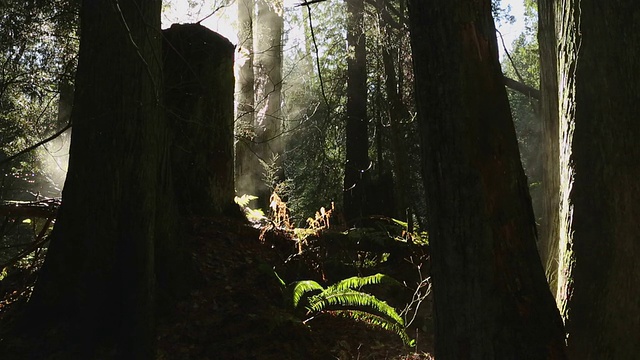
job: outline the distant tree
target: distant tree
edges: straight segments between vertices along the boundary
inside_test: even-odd
[[[364,0],[346,0],[348,18],[347,19],[347,43],[348,47],[347,70],[346,136],[346,158],[344,180],[344,198],[343,202],[345,218],[349,221],[368,214],[368,201],[371,172],[371,163],[368,156],[369,146],[367,107],[367,73],[365,37],[363,20],[364,14]]]
[[[257,0],[254,33],[254,105],[255,109],[254,118],[254,126],[255,136],[253,146],[253,151],[259,162],[256,170],[255,188],[263,209],[269,205],[269,198],[276,185],[284,179],[282,171],[282,158],[284,154],[284,123],[282,113],[282,65],[283,47],[282,43],[283,29],[283,0]]]
[[[256,134],[254,127],[255,96],[254,91],[254,45],[253,37],[255,14],[255,0],[237,0],[238,54],[236,61],[238,72],[236,79],[236,92],[235,99],[237,104],[236,109],[235,132],[236,141],[235,152],[235,176],[236,190],[241,194],[251,194],[254,190],[253,182],[256,182],[256,171],[260,170],[260,165],[252,151],[252,143]]]
[[[407,126],[410,122],[411,118],[408,107],[403,100],[403,91],[402,87],[403,75],[403,65],[400,60],[397,65],[395,59],[399,58],[398,54],[402,49],[402,39],[408,31],[408,24],[403,22],[403,12],[396,8],[389,2],[377,0],[376,7],[381,35],[379,52],[384,70],[382,74],[387,102],[387,106],[383,108],[382,104],[378,104],[388,120],[384,122],[389,129],[390,147],[392,151],[394,179],[395,185],[392,189],[387,189],[388,193],[393,193],[395,202],[389,210],[396,210],[391,215],[400,218],[405,218],[407,209],[412,203],[409,194],[412,189],[412,184],[411,168],[409,164],[409,149],[412,144],[407,142],[408,136]],[[383,168],[384,161],[379,158],[376,163],[379,169]],[[384,124],[376,130],[376,135],[381,135]],[[391,11],[398,13],[398,21],[391,15]]]
[[[515,133],[497,55],[497,45],[490,1],[461,0],[437,2],[413,0],[409,4],[416,83],[416,97],[423,150],[423,168],[428,207],[428,228],[430,237],[435,320],[436,358],[453,359],[564,359],[564,333],[560,316],[548,287],[536,248],[535,224],[525,176],[521,165]]]
[[[555,8],[556,26],[558,33],[558,53],[560,157],[560,258],[558,298],[565,317],[569,355],[574,359],[636,359],[640,350],[638,338],[640,331],[640,266],[637,259],[640,254],[640,188],[638,184],[640,149],[637,144],[640,133],[637,118],[640,111],[640,85],[634,78],[640,71],[637,59],[640,47],[639,2],[618,0],[605,2],[581,1],[558,1]]]

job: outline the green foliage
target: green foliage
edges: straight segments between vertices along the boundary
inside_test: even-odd
[[[2,68],[0,75],[0,159],[16,153],[50,135],[63,126],[68,121],[68,107],[59,105],[59,97],[62,92],[72,92],[78,48],[78,38],[76,34],[78,23],[78,10],[79,2],[64,0],[37,0],[35,1],[8,1],[0,2],[0,61]],[[34,190],[34,185],[45,186],[50,180],[46,176],[43,166],[44,159],[53,157],[47,149],[39,152],[34,151],[19,157],[2,169],[6,179],[2,184],[2,198],[25,198],[25,190]]]
[[[253,195],[245,194],[241,195],[243,196],[237,197],[239,196],[234,197],[234,202],[240,206],[244,208],[248,206],[250,202],[250,201],[258,199],[258,197]]]
[[[309,297],[313,293],[317,291],[321,292],[325,290],[321,285],[316,282],[312,280],[306,280],[302,281],[298,281],[289,286],[285,297],[290,298],[293,309],[297,308],[300,303],[301,299],[305,299]]]
[[[396,322],[391,321],[381,316],[364,311],[356,310],[336,310],[335,313],[358,321],[362,321],[382,329],[396,333],[402,340],[406,344],[413,348],[416,344],[416,341],[408,336],[403,326]]]
[[[360,277],[356,276],[344,279],[333,285],[329,287],[329,289],[338,290],[355,289],[359,289],[365,286],[369,285],[384,284],[396,286],[402,286],[399,282],[393,278],[387,275],[378,273],[374,275],[364,277]]]
[[[353,277],[342,280],[326,288],[322,287],[319,283],[311,280],[298,281],[291,284],[285,289],[285,300],[296,310],[303,307],[310,319],[317,315],[324,313],[332,313],[341,315],[358,321],[362,321],[377,327],[394,332],[400,336],[404,342],[412,346],[414,342],[409,338],[404,329],[404,321],[394,308],[375,296],[359,290],[365,286],[387,284],[397,286],[401,285],[389,275],[377,274],[366,277]]]

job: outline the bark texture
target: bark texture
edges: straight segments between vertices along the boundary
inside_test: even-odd
[[[257,166],[253,170],[254,183],[259,203],[264,210],[268,208],[270,195],[276,185],[285,178],[282,172],[282,162],[285,142],[283,137],[284,125],[281,106],[282,102],[282,46],[283,24],[283,0],[256,0],[256,25],[254,31],[254,52],[255,106],[254,123],[255,139],[252,145],[253,155],[258,158]],[[274,173],[266,170],[264,166],[270,166]]]
[[[452,0],[434,3],[415,0],[409,2],[420,131],[422,136],[424,175],[428,204],[428,227],[430,235],[436,330],[436,359],[564,359],[564,333],[561,320],[546,281],[536,247],[536,230],[526,179],[520,160],[517,142],[498,60],[494,23],[491,14],[491,1]]]
[[[159,164],[166,160],[166,129],[160,107],[162,100],[162,77],[160,23],[160,0],[142,2],[108,1],[83,1],[81,9],[81,40],[74,105],[71,116],[74,126],[71,143],[69,169],[63,193],[63,203],[53,232],[49,251],[31,300],[33,314],[40,314],[39,321],[49,325],[49,336],[67,332],[77,348],[62,349],[73,354],[65,358],[125,358],[150,359],[154,357],[154,237],[157,213],[157,195],[161,188]]]
[[[543,168],[542,187],[543,197],[539,244],[538,246],[542,261],[553,294],[557,293],[557,288],[559,224],[559,195],[560,191],[559,156],[558,95],[557,49],[555,21],[555,12],[556,0],[538,0],[539,30],[538,37],[540,56],[540,74],[541,109],[540,114],[542,125],[542,160]]]
[[[569,216],[564,217],[567,242],[563,250],[566,261],[566,281],[562,283],[561,292],[565,313],[569,354],[572,359],[635,359],[640,351],[640,265],[637,260],[640,250],[640,168],[638,161],[640,149],[637,144],[640,133],[637,118],[639,111],[640,85],[630,77],[640,73],[640,64],[637,60],[640,55],[640,5],[634,1],[605,1],[561,1],[561,8],[568,17],[560,18],[560,61],[573,60],[569,67],[560,67],[560,79],[569,78],[572,86],[561,88],[561,124],[570,139],[561,145],[572,147],[562,153],[570,154],[570,178],[562,185],[568,199]]]
[[[175,25],[164,31],[165,107],[172,134],[171,163],[177,205],[181,214],[202,215],[218,215],[231,208],[234,196],[233,133],[233,90],[234,86],[233,71],[234,46],[224,37],[198,24]]]
[[[256,134],[254,128],[255,107],[254,98],[254,58],[253,37],[255,0],[238,0],[237,4],[238,14],[238,49],[236,63],[238,70],[236,78],[236,96],[235,133],[236,140],[235,147],[235,169],[236,189],[240,195],[245,194],[254,194],[254,170],[261,168],[252,151],[252,143]]]

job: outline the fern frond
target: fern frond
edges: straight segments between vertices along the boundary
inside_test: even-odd
[[[300,301],[303,297],[312,295],[308,293],[315,292],[321,292],[325,290],[321,285],[316,282],[312,280],[307,280],[303,281],[298,281],[293,283],[288,286],[288,292],[287,296],[294,309],[297,308]]]
[[[375,313],[387,317],[402,326],[404,325],[404,321],[398,314],[394,308],[372,295],[352,290],[330,290],[328,289],[320,294],[310,298],[309,312],[320,312],[334,306],[342,308],[350,308],[371,310]]]
[[[333,285],[329,287],[329,289],[336,290],[355,289],[359,289],[366,285],[387,284],[393,285],[397,285],[402,286],[399,282],[390,276],[383,274],[379,273],[374,275],[363,277],[357,277],[359,276],[344,279]]]
[[[250,202],[250,201],[258,199],[258,197],[253,195],[243,194],[245,195],[239,196],[241,197],[235,196],[234,198],[234,202],[243,208],[248,206]]]
[[[411,339],[406,332],[404,327],[395,322],[389,320],[381,316],[364,311],[358,310],[335,310],[334,313],[350,318],[357,321],[361,321],[382,329],[393,332],[399,336],[405,344],[413,347],[415,343],[415,340]]]

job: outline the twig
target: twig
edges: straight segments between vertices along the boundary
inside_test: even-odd
[[[312,4],[315,2],[307,2],[302,4],[307,6],[309,22],[311,36],[314,47],[316,58],[316,65],[318,70],[318,74],[321,90],[322,96],[326,106],[327,106],[327,111],[330,112],[330,107],[328,99],[325,92],[324,83],[322,77],[321,67],[320,63],[319,52],[317,43],[315,35],[312,21],[312,17],[310,4]],[[320,2],[316,0],[316,2]],[[324,1],[326,0],[319,0]]]
[[[299,4],[295,5],[295,7],[306,6],[312,5],[313,4],[323,2],[328,0],[310,0]]]
[[[48,228],[50,226],[54,219],[53,217],[48,218],[38,236],[31,246],[30,246],[22,252],[11,259],[7,263],[0,265],[0,269],[2,269],[13,265],[26,256],[32,252],[38,249],[45,243],[50,239],[45,235]]]

